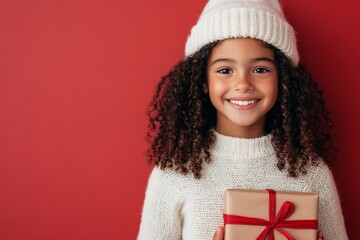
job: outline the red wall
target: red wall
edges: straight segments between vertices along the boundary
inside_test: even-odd
[[[144,140],[146,129],[145,109],[157,81],[170,67],[183,57],[185,40],[190,28],[196,21],[206,0],[192,0],[172,1],[164,0],[148,1],[52,0],[1,0],[0,5],[0,240],[24,240],[134,239],[138,230],[145,188],[149,172],[144,155],[146,144]],[[322,87],[334,120],[342,149],[335,175],[339,188],[350,239],[360,239],[360,229],[354,225],[360,221],[358,208],[352,209],[360,200],[359,188],[360,174],[359,128],[360,117],[357,96],[360,84],[359,71],[359,1],[353,0],[342,2],[331,0],[306,1],[302,0],[284,1],[285,10],[289,20],[298,32],[299,46],[302,58]]]

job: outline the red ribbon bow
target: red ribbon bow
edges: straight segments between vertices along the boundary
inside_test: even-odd
[[[224,224],[237,224],[250,225],[267,226],[255,240],[266,240],[267,236],[269,240],[274,240],[274,229],[275,229],[285,236],[289,240],[296,240],[292,236],[281,228],[304,229],[317,229],[318,225],[318,220],[285,220],[293,214],[295,207],[293,203],[289,201],[284,202],[279,211],[275,217],[276,207],[276,192],[271,189],[266,189],[269,193],[269,220],[262,219],[249,217],[226,214],[223,214],[224,218]]]

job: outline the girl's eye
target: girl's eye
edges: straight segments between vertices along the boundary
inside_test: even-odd
[[[253,70],[255,71],[252,72],[256,73],[259,73],[260,74],[269,72],[269,70],[265,68],[260,67]]]
[[[231,72],[231,70],[227,68],[224,68],[219,70],[216,72],[223,74],[230,74]]]

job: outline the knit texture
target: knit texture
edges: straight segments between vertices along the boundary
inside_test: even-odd
[[[293,61],[294,65],[298,65],[299,61],[299,56],[296,44],[296,39],[294,30],[287,21],[277,0],[209,0],[196,24],[192,29],[186,43],[185,52],[186,57],[198,51],[205,45],[218,40],[222,40],[230,38],[249,37],[258,39],[268,43],[274,46],[280,50]]]
[[[254,189],[265,189],[270,188],[275,190],[305,192],[311,192],[319,194],[319,229],[324,231],[325,239],[334,240],[344,240],[348,239],[346,232],[338,194],[331,172],[325,164],[313,167],[306,174],[295,179],[287,176],[287,172],[278,170],[276,166],[277,160],[275,152],[271,143],[271,135],[253,139],[244,139],[225,136],[216,132],[216,142],[212,150],[212,163],[205,165],[203,177],[199,180],[194,179],[191,175],[183,175],[171,170],[163,171],[156,167],[152,171],[148,184],[143,210],[138,240],[211,240],[217,227],[223,225],[224,190],[231,188]]]

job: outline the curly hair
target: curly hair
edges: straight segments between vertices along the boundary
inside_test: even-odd
[[[216,110],[212,104],[206,89],[207,83],[207,64],[212,50],[220,41],[206,45],[194,54],[189,56],[175,65],[167,75],[163,76],[157,86],[154,96],[148,106],[147,113],[149,120],[148,130],[146,139],[150,144],[147,153],[148,162],[153,163],[163,169],[173,169],[183,174],[192,173],[196,179],[200,179],[203,164],[211,162],[211,148],[215,141],[214,129],[216,124]],[[271,110],[266,114],[265,132],[272,134],[272,144],[276,152],[278,160],[277,166],[280,171],[286,169],[290,177],[296,177],[300,174],[306,174],[309,166],[318,164],[322,161],[329,165],[335,156],[337,149],[333,140],[333,126],[323,98],[323,93],[302,64],[296,67],[292,63],[281,51],[268,44],[263,44],[267,47],[273,49],[279,74],[278,97],[277,101]]]

